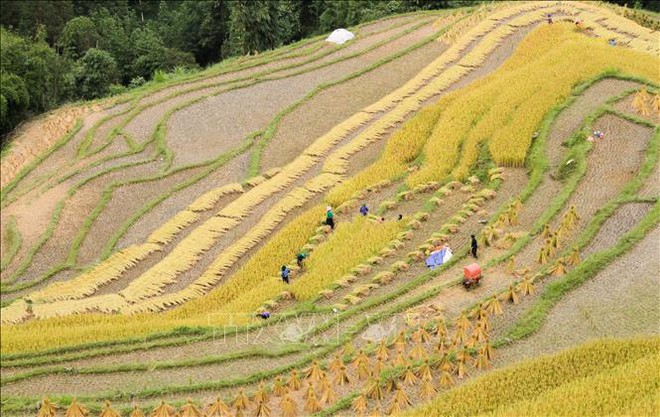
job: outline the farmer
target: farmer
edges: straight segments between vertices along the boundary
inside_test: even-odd
[[[301,252],[297,254],[296,259],[298,267],[301,269],[303,268],[303,261],[306,259],[307,255],[303,252]]]
[[[398,214],[398,216],[397,220],[399,221],[403,219],[403,215],[402,214]]]
[[[281,277],[284,283],[289,284],[289,276],[291,272],[289,268],[287,266],[283,265],[281,268]]]
[[[472,256],[476,259],[478,258],[477,254],[478,246],[477,239],[476,241],[475,235],[471,235],[471,250]]]
[[[328,225],[332,228],[330,229],[334,229],[335,224],[334,221],[334,214],[332,211],[332,210],[331,206],[327,206],[326,209],[326,225]]]
[[[367,216],[369,209],[365,203],[363,203],[360,208],[359,211],[363,216]]]
[[[548,14],[547,15],[547,20],[548,24],[552,24],[553,23],[552,14],[550,13]]]
[[[256,317],[266,320],[270,318],[270,313],[266,311],[258,313],[257,313]]]

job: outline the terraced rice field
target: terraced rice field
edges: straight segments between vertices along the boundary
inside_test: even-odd
[[[499,378],[489,370],[600,338],[657,336],[658,307],[657,288],[659,107],[659,35],[620,16],[621,10],[591,3],[550,1],[501,3],[473,8],[397,16],[353,28],[357,38],[339,47],[325,43],[321,37],[216,66],[183,80],[170,81],[74,110],[59,118],[58,133],[44,134],[42,144],[32,136],[52,125],[29,128],[15,142],[33,144],[39,152],[19,154],[19,145],[2,161],[1,378],[3,416],[37,415],[55,402],[62,416],[74,398],[96,414],[109,407],[125,415],[173,415],[172,406],[186,416],[207,415],[333,415],[398,414],[440,397],[418,412],[426,415],[470,390],[471,378]],[[468,292],[462,285],[463,267],[470,262],[470,235],[477,235],[483,280]],[[535,398],[520,398],[509,408],[497,406],[506,393],[478,412],[513,415]],[[430,271],[424,260],[443,244],[454,250],[451,260]],[[550,385],[537,398],[553,398],[577,384],[575,375]],[[615,363],[627,377],[644,367],[630,359]],[[623,410],[657,411],[657,403],[631,407],[622,393]],[[283,284],[278,273],[283,264],[292,268],[291,284]],[[334,208],[336,228],[323,225],[327,205]],[[602,385],[612,378],[590,369],[585,375]],[[301,271],[294,260],[301,250],[309,255]],[[657,350],[657,339],[633,344]],[[368,217],[357,212],[362,203],[371,208]],[[613,37],[622,40],[614,50],[606,41]],[[651,360],[644,347],[636,360]],[[255,316],[264,310],[272,315],[267,321]]]

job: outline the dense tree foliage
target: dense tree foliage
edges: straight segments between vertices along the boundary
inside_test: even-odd
[[[0,135],[4,135],[30,114],[46,111],[69,99],[93,99],[127,87],[141,85],[159,73],[207,66],[230,56],[267,50],[310,36],[349,26],[395,13],[473,5],[478,0],[29,0],[3,0],[0,10],[1,40],[1,60]],[[636,0],[633,4],[657,10],[660,2]]]

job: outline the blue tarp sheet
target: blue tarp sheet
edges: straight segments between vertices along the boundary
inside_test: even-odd
[[[434,269],[440,266],[451,258],[452,254],[450,248],[444,248],[437,251],[432,252],[426,260],[426,264],[430,269]]]

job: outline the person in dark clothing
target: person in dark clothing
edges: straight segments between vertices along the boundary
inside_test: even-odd
[[[477,254],[478,246],[477,239],[476,241],[475,235],[471,235],[471,251],[472,255],[475,259],[478,258]]]
[[[364,215],[362,216],[367,216],[369,209],[366,204],[363,203],[359,210],[360,214]]]
[[[401,214],[399,214],[397,220],[399,221],[403,219],[403,215]]]
[[[283,265],[281,268],[281,277],[284,283],[289,284],[290,269]]]
[[[257,314],[256,317],[266,320],[270,318],[270,313],[266,311],[265,311]]]
[[[333,229],[334,229],[335,224],[334,221],[334,212],[333,214],[332,209],[329,205],[326,209],[326,225],[330,226],[332,230]]]
[[[302,269],[303,267],[303,262],[306,258],[307,256],[305,253],[301,252],[297,254],[296,259],[298,267]]]

